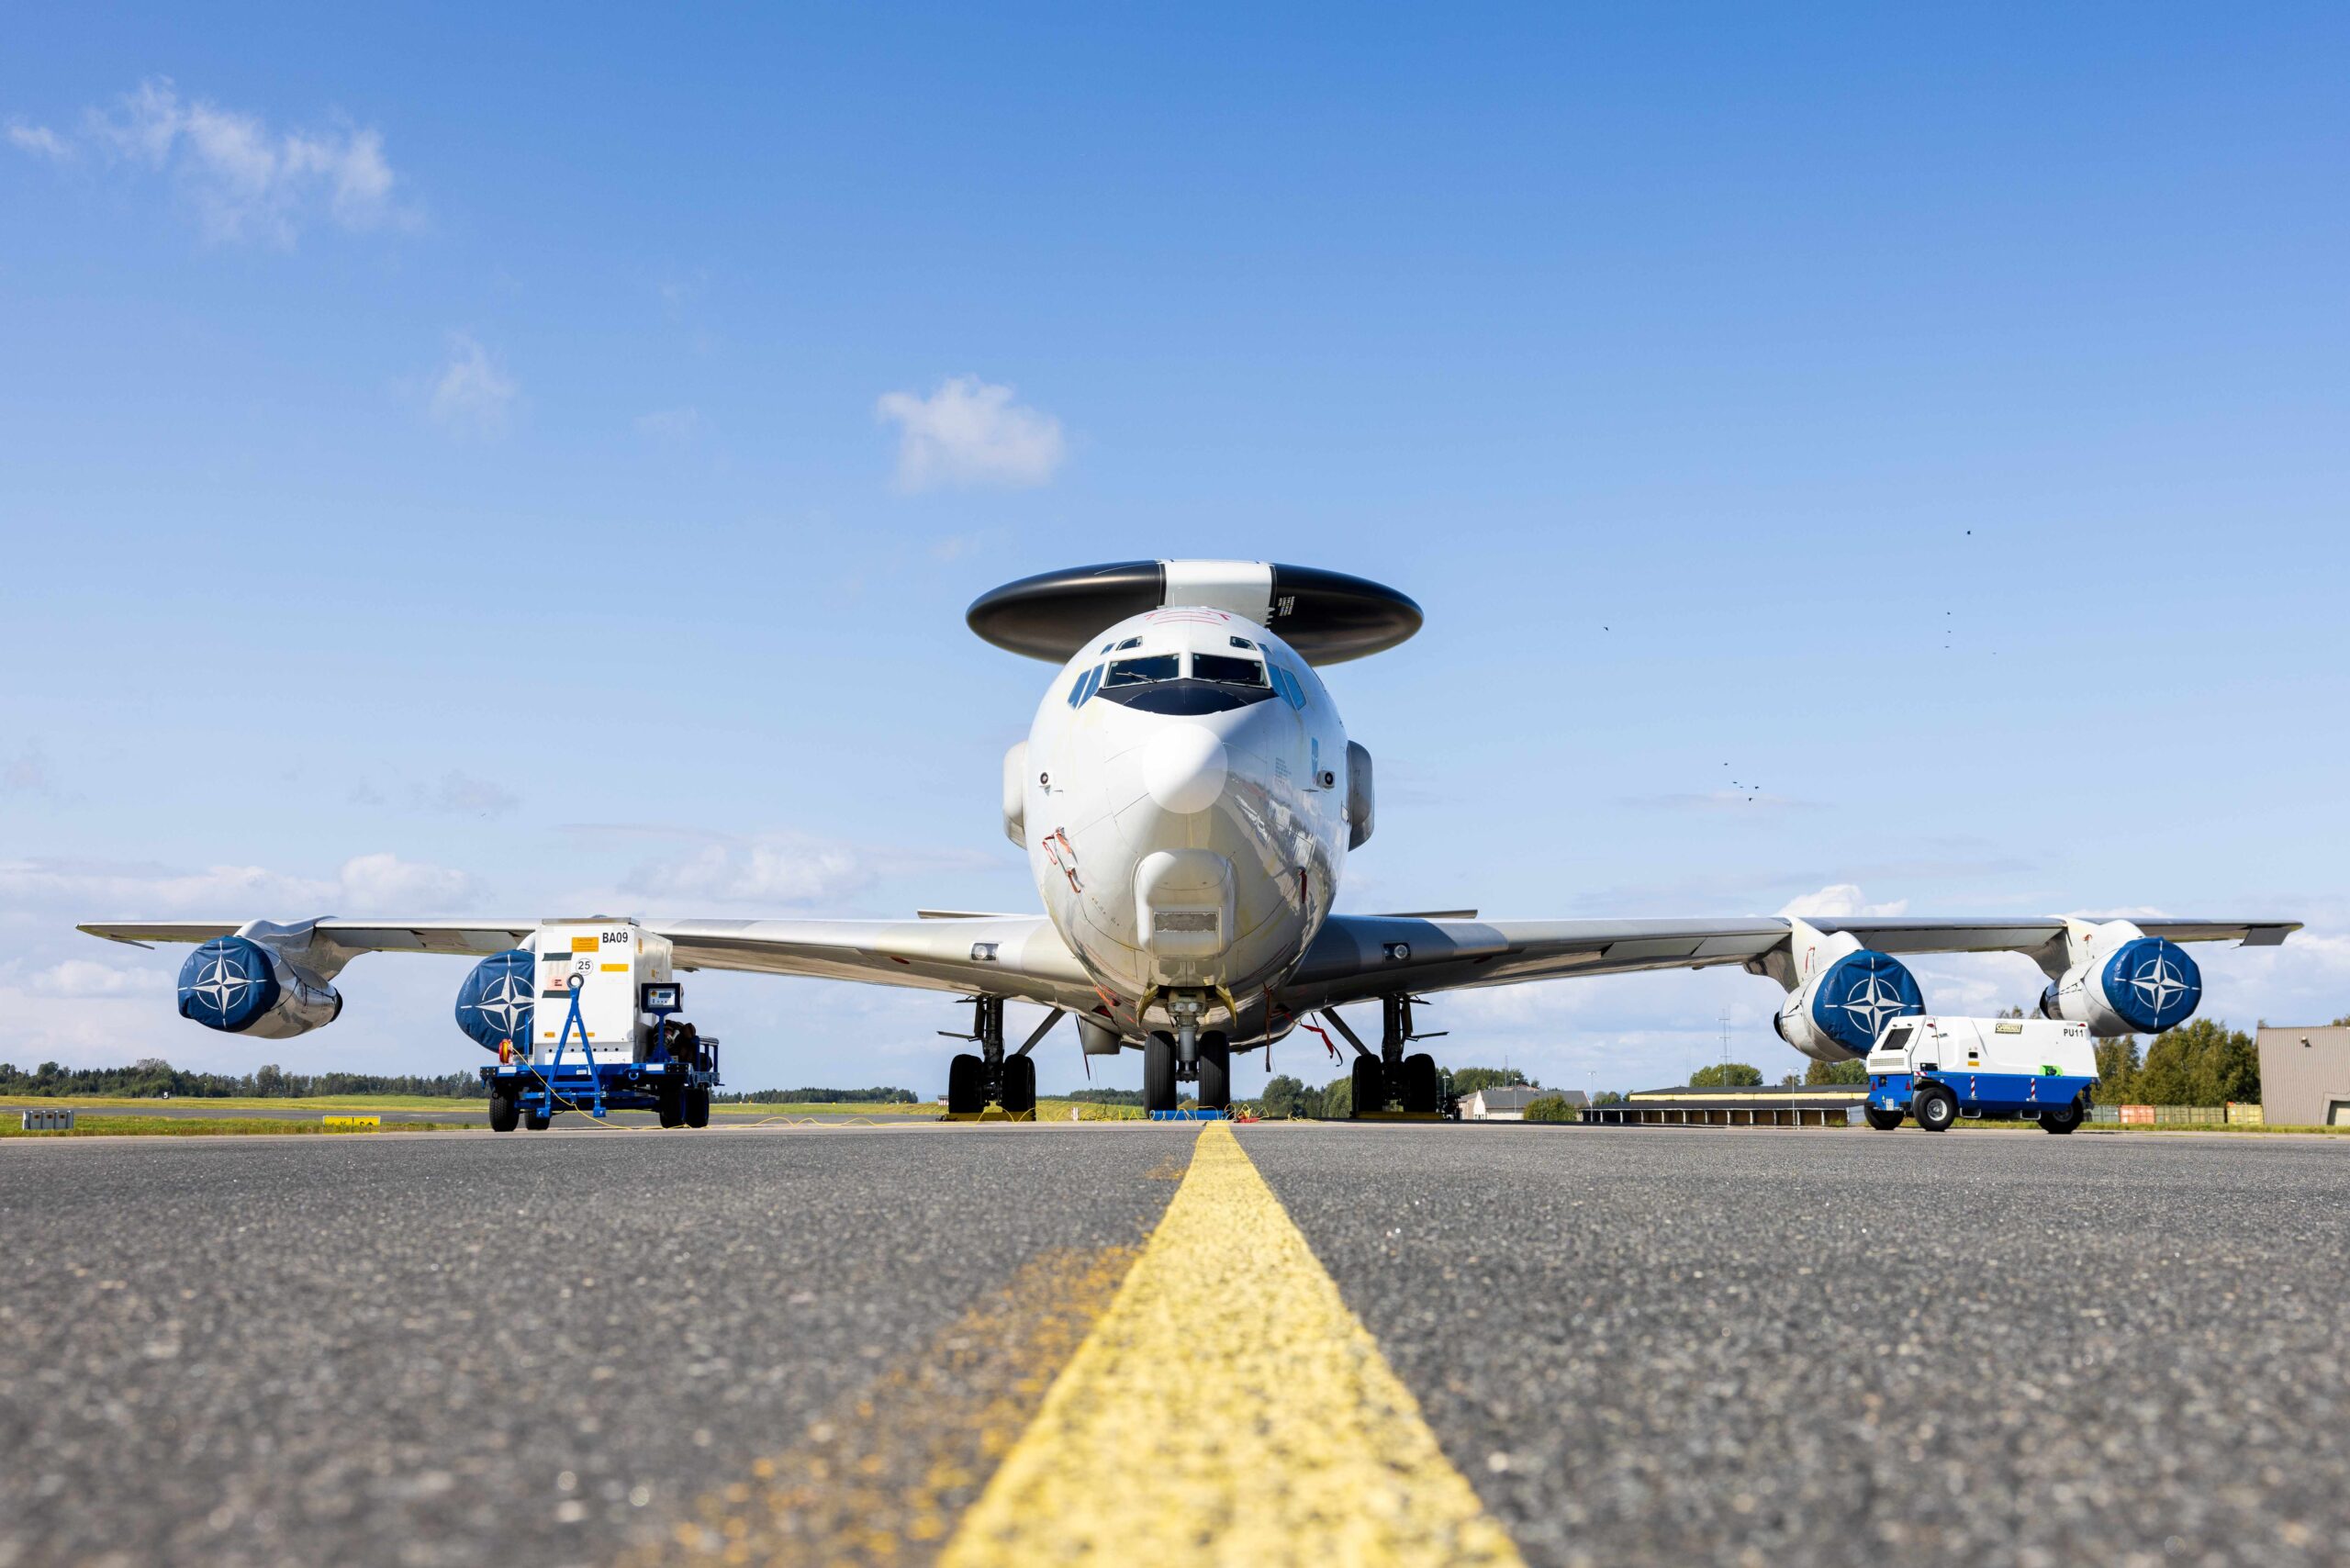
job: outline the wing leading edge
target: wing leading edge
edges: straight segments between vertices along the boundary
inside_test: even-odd
[[[1484,921],[1337,915],[1326,922],[1283,998],[1293,1008],[1319,1008],[1393,994],[1666,969],[1753,964],[1788,941],[1795,925],[1786,917],[1740,917],[1707,920]],[[1806,923],[1822,933],[1849,932],[1867,946],[1893,954],[2019,952],[2042,963],[2063,949],[2067,924],[2062,918],[1922,920],[1906,917],[1817,917]],[[2144,934],[2183,943],[2234,939],[2249,946],[2276,946],[2300,924],[2294,921],[2134,920]]]
[[[1003,916],[944,920],[715,920],[642,922],[644,929],[672,941],[677,967],[850,980],[923,989],[1006,995],[1058,1006],[1091,1007],[1097,998],[1081,966],[1042,916]],[[326,980],[361,953],[386,951],[484,957],[514,947],[535,931],[540,922],[374,921],[328,917],[283,929],[297,939],[280,950]],[[84,933],[128,944],[198,943],[247,929],[244,924],[226,922],[116,922],[82,924]]]

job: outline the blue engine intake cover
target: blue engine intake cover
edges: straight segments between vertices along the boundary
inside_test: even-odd
[[[1812,1021],[1820,1031],[1856,1054],[1867,1053],[1886,1022],[1894,1017],[1922,1014],[1925,1011],[1920,990],[1908,969],[1890,955],[1863,948],[1836,960],[1821,975],[1814,989],[1811,1008]]]
[[[185,959],[178,978],[178,1010],[183,1016],[217,1030],[240,1033],[276,1008],[282,992],[269,954],[256,943],[241,936],[227,935],[202,944]]]
[[[534,955],[526,949],[510,949],[485,958],[471,970],[461,986],[455,1003],[455,1019],[462,1031],[492,1053],[509,1042],[524,1051],[529,1048],[535,989]]]
[[[2201,988],[2199,966],[2181,946],[2164,938],[2140,937],[2123,944],[2107,963],[2099,979],[2109,1005],[2115,1014],[2141,1033],[2158,1034],[2183,1024],[2199,1005]]]

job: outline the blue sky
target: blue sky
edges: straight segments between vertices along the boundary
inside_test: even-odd
[[[2338,6],[1567,11],[823,9],[700,16],[84,7],[11,17],[0,79],[0,977],[16,1058],[446,1070],[478,1059],[447,1018],[462,963],[375,958],[347,970],[344,1019],[296,1043],[239,1041],[171,1015],[174,964],[73,935],[75,918],[326,913],[903,913],[918,904],[1035,908],[1023,861],[995,827],[999,756],[1024,731],[1047,671],[972,640],[960,611],[996,582],[1059,565],[1220,554],[1339,567],[1404,587],[1429,613],[1416,643],[1330,674],[1351,730],[1381,760],[1380,834],[1350,866],[1347,904],[1537,915],[1763,913],[1788,906],[1970,913],[2128,910],[2301,917],[2312,929],[2275,955],[2202,950],[2212,1014],[2300,1021],[2350,1013],[2350,852],[2344,842],[2350,225],[2350,19]],[[1720,1048],[1782,1072],[1770,981],[1712,973],[1551,985],[1446,1001],[1447,1060],[1511,1060],[1565,1085],[1667,1082]],[[695,999],[742,1083],[943,1082],[948,1009],[924,994],[706,976]],[[1919,964],[1930,1002],[1951,1012],[2029,1001],[2041,980],[2013,958]],[[1068,1040],[1044,1050],[1046,1089],[1083,1081]],[[1278,1070],[1337,1070],[1292,1044]]]

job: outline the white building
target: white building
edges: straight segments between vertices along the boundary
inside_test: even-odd
[[[1538,1099],[1561,1098],[1579,1113],[1587,1102],[1584,1092],[1528,1086],[1500,1086],[1482,1089],[1463,1097],[1460,1103],[1460,1114],[1463,1120],[1525,1120],[1525,1108]]]

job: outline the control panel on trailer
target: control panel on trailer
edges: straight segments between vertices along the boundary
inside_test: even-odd
[[[1995,1119],[2035,1118],[2050,1133],[2071,1134],[2087,1116],[2098,1071],[2087,1024],[2041,1019],[1908,1016],[1890,1021],[1865,1058],[1869,1088],[1863,1115],[1876,1130],[1893,1130],[1908,1114],[1923,1130],[1944,1131],[1961,1115]]]
[[[562,1109],[577,1109],[599,1118],[615,1109],[655,1110],[664,1126],[708,1125],[711,1090],[719,1083],[717,1043],[680,1018],[683,988],[674,976],[671,943],[628,919],[545,922],[525,946],[482,960],[460,990],[456,1011],[459,1026],[499,1058],[480,1071],[490,1093],[490,1121],[494,1129],[544,1128]]]

